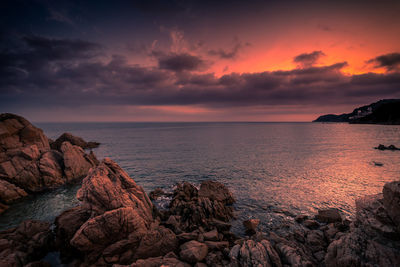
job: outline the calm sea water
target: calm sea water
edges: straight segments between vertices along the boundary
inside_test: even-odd
[[[225,184],[232,190],[237,200],[236,208],[239,221],[250,217],[261,218],[264,224],[268,224],[271,219],[269,215],[271,210],[282,209],[294,214],[303,213],[313,214],[319,208],[336,207],[350,217],[355,211],[354,200],[362,195],[380,193],[385,182],[400,179],[400,151],[380,151],[372,149],[379,144],[394,144],[400,147],[400,126],[364,125],[305,123],[50,123],[38,123],[48,136],[54,139],[64,132],[70,132],[89,141],[98,141],[102,144],[95,152],[99,158],[109,157],[116,161],[132,178],[148,192],[157,187],[169,189],[179,181],[188,181],[198,184],[205,179],[217,180]],[[0,229],[5,229],[29,218],[51,220],[63,210],[78,204],[75,195],[79,185],[60,188],[55,191],[31,197],[11,207],[4,215],[0,216]],[[381,162],[384,166],[376,166],[373,162]]]

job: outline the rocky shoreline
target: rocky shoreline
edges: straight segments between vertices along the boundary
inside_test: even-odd
[[[64,133],[54,142],[46,137],[41,129],[34,126],[28,121],[22,117],[8,113],[0,114],[0,214],[6,210],[10,204],[28,195],[55,188],[68,183],[74,183],[79,181],[87,175],[90,168],[94,167],[99,163],[93,152],[87,153],[83,149],[92,148],[100,145],[95,142],[85,142],[82,138],[76,137],[68,133]]]
[[[12,149],[31,150],[36,146],[39,152],[37,158],[29,160],[29,164],[37,167],[43,177],[40,163],[45,154],[59,154],[61,175],[58,176],[63,183],[83,178],[82,185],[77,194],[80,205],[62,212],[53,223],[31,220],[23,222],[17,227],[0,232],[0,266],[49,266],[59,264],[66,266],[273,266],[400,266],[400,181],[387,183],[381,194],[367,196],[356,201],[356,218],[352,221],[343,218],[337,209],[320,210],[315,216],[299,215],[281,223],[271,231],[263,232],[258,230],[259,219],[252,219],[242,222],[247,236],[236,236],[230,229],[235,216],[234,206],[235,198],[225,185],[214,181],[203,181],[198,188],[186,181],[175,186],[173,193],[167,193],[159,188],[148,194],[116,163],[107,158],[98,163],[93,153],[86,154],[80,145],[85,146],[78,138],[65,134],[54,142],[48,142],[40,129],[33,128],[37,138],[27,142],[22,131],[30,125],[23,121],[27,125],[10,135],[9,127],[6,134],[1,134],[3,158],[12,163],[23,157],[20,153],[11,154]],[[26,192],[33,193],[59,184],[42,181],[51,181],[55,179],[42,179],[38,190],[24,190],[33,183],[22,183],[19,175],[5,177],[4,170],[0,179],[11,184],[1,189],[2,198],[5,192],[17,187]],[[0,126],[10,124],[9,120],[22,121],[19,117],[1,115]],[[166,197],[171,199],[166,208],[158,208],[154,203]],[[18,140],[18,146],[11,149],[5,140]],[[60,255],[57,263],[49,261],[49,255]],[[16,181],[16,185],[12,185],[9,181]]]

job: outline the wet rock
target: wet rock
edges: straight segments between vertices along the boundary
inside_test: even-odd
[[[95,148],[99,146],[99,143],[95,142],[86,142],[83,138],[75,136],[70,133],[64,133],[53,142],[51,143],[51,147],[52,149],[61,151],[61,149],[62,143],[66,141],[72,144],[80,147],[84,149],[91,148]]]
[[[93,169],[83,181],[82,185],[77,194],[77,198],[82,201],[82,206],[93,213],[94,215],[101,214],[107,211],[124,207],[132,207],[144,221],[148,224],[153,220],[152,213],[153,205],[142,187],[138,186],[128,174],[112,160],[106,158],[94,169]]]
[[[260,222],[260,220],[258,219],[248,219],[250,220],[243,221],[243,224],[246,230],[246,232],[253,233],[255,233]]]
[[[31,262],[38,261],[48,253],[52,246],[52,240],[53,238],[49,223],[30,220],[22,223],[17,227],[1,232],[0,233],[0,266],[23,266]]]
[[[180,258],[184,261],[195,264],[194,263],[202,261],[207,255],[208,251],[208,247],[204,244],[194,240],[192,240],[181,245],[180,250]]]
[[[317,220],[321,222],[328,223],[341,222],[342,220],[341,216],[338,210],[333,208],[331,209],[319,210],[317,215],[315,216]]]
[[[199,197],[208,198],[213,201],[214,200],[221,202],[225,204],[233,204],[235,201],[232,194],[225,185],[222,184],[218,182],[212,181],[204,181],[200,186],[200,191],[199,189],[198,195]]]

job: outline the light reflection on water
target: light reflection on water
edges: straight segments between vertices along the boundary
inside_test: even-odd
[[[400,145],[400,126],[362,125],[305,123],[85,123],[60,123],[56,124],[38,124],[50,138],[54,139],[64,132],[71,132],[88,140],[100,141],[102,145],[95,152],[99,158],[110,157],[118,163],[148,192],[157,187],[169,187],[179,181],[187,181],[197,183],[209,179],[219,180],[227,185],[233,192],[238,201],[236,207],[240,220],[250,217],[258,217],[265,221],[269,221],[268,211],[272,208],[283,209],[295,214],[300,212],[313,213],[319,208],[336,207],[348,215],[354,214],[354,200],[362,195],[381,192],[384,182],[400,179],[400,152],[379,151],[372,148],[381,143]],[[27,218],[51,220],[64,209],[77,205],[75,194],[79,186],[72,186],[34,197],[15,205],[0,218],[0,229],[16,224]],[[383,163],[383,166],[375,166],[374,161]]]

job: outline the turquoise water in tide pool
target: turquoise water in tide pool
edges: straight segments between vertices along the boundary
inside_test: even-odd
[[[234,194],[237,200],[235,207],[238,221],[253,217],[260,218],[264,226],[272,221],[271,210],[279,211],[283,214],[314,213],[318,208],[336,207],[348,216],[353,216],[355,209],[354,200],[362,195],[380,193],[385,182],[400,179],[400,151],[380,151],[373,148],[379,144],[400,146],[400,126],[372,125],[353,125],[337,123],[133,123],[36,123],[49,138],[55,139],[64,132],[70,132],[87,140],[101,142],[101,146],[94,151],[98,158],[110,157],[126,170],[131,177],[148,192],[159,186],[170,191],[174,184],[181,181],[187,181],[197,184],[204,180],[212,179],[226,184]],[[62,187],[54,191],[30,197],[14,205],[0,217],[0,229],[5,229],[31,218],[51,221],[62,211],[80,203],[74,197],[80,185]],[[381,162],[384,166],[376,166],[374,162]]]

